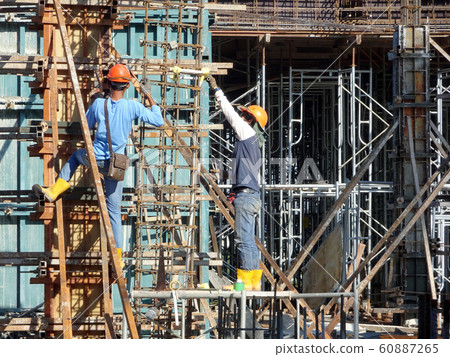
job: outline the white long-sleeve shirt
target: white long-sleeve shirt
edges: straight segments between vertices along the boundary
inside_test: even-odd
[[[247,123],[243,120],[239,114],[235,111],[233,107],[224,94],[222,90],[215,91],[215,97],[219,103],[222,110],[227,120],[230,124],[235,132],[237,139],[241,141],[248,139],[256,134],[255,130]]]
[[[244,188],[250,188],[259,193],[259,172],[261,165],[261,152],[259,148],[257,135],[254,129],[246,122],[242,118],[234,109],[224,94],[222,90],[217,90],[215,95],[226,118],[235,132],[236,137],[236,141],[232,155],[232,187],[234,191]]]

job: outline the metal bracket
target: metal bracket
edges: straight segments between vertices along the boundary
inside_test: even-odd
[[[38,273],[39,277],[46,277],[48,273],[47,267],[48,269],[48,265],[47,261],[41,261],[39,262],[39,266]]]
[[[44,134],[48,129],[48,123],[44,121],[41,121],[37,127],[36,125],[36,138],[38,145],[43,146],[44,142]]]
[[[41,83],[44,82],[44,77],[45,79],[44,72],[46,68],[47,70],[48,64],[48,58],[41,58],[43,59],[38,59],[37,63],[36,80],[36,81]]]
[[[443,173],[444,172],[449,168],[450,157],[446,157],[448,158],[442,159],[442,163],[438,169],[438,171]]]
[[[37,6],[37,10],[36,12],[38,17],[43,17],[46,5],[47,5],[47,0],[39,0],[39,2]]]

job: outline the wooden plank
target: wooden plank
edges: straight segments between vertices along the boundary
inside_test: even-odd
[[[436,125],[431,121],[430,120],[430,125],[433,130],[438,138],[439,138],[444,146],[447,150],[449,153],[450,151],[450,146],[447,141],[440,132]],[[443,154],[444,158],[447,158],[448,155],[447,154]]]
[[[432,132],[429,133],[429,134],[432,141],[439,151],[439,152],[444,159],[446,159],[448,156],[447,152],[444,149],[440,142],[439,143],[437,136],[436,138]]]
[[[205,9],[206,9],[211,12],[222,12],[220,11],[234,12],[247,11],[247,5],[231,4],[224,4],[210,3],[206,3],[207,4],[204,4]]]
[[[75,17],[71,18],[65,19],[65,24],[71,26],[77,25],[88,26],[121,26],[129,24],[129,21],[124,20],[122,21],[118,21],[109,19],[101,18],[87,18]],[[41,17],[35,16],[30,19],[34,23],[56,25],[58,24],[57,20],[53,18],[48,18],[44,19]]]
[[[362,258],[366,245],[362,243],[358,243],[357,253],[356,257],[354,261],[349,267],[348,272],[348,276],[352,276],[350,275],[357,269],[361,262]],[[350,291],[350,285],[346,290],[346,291]]]
[[[66,279],[66,283],[69,285],[98,285],[102,284],[102,277],[71,277]],[[51,284],[51,285],[59,283],[59,275],[52,274],[51,276],[41,277],[30,278],[30,284]]]
[[[210,324],[211,328],[213,328],[212,332],[213,332],[215,337],[218,338],[218,333],[216,328],[217,326],[216,320],[214,315],[211,310],[207,301],[207,299],[199,299],[200,301],[200,303],[206,314],[208,320]]]
[[[430,43],[431,44],[437,49],[440,54],[450,62],[450,55],[439,45],[430,37],[429,39]]]
[[[314,252],[313,258],[309,260],[302,268],[302,293],[324,293],[333,291],[340,280],[342,276],[342,267],[343,255],[342,224],[337,224],[322,245]],[[321,297],[315,297],[305,299],[313,310],[318,311],[327,298]]]
[[[67,76],[69,68],[64,57],[42,56],[6,55],[0,53],[0,74],[35,75],[38,68],[38,61],[44,62],[44,69],[50,69],[56,66],[58,71],[60,71],[60,76]],[[147,68],[156,74],[162,74],[161,67],[176,65],[188,68],[195,64],[195,60],[183,59],[179,61],[172,59],[165,61],[155,58],[151,58],[146,61]],[[74,59],[76,71],[98,71],[102,69],[102,63],[101,58],[95,59],[84,57],[78,57]],[[213,75],[227,74],[229,68],[233,68],[233,63],[227,62],[202,62],[200,67],[209,69],[209,72]],[[143,63],[142,59],[127,58],[122,60],[123,63],[128,65],[135,74],[142,74]],[[30,87],[44,86],[46,83],[31,82]],[[71,88],[71,83],[59,83],[60,88]],[[91,83],[86,85],[91,87]],[[81,82],[80,86],[85,85]]]
[[[32,318],[6,318],[0,319],[0,332],[6,332],[29,331],[40,331],[44,330],[45,325],[44,321],[45,319],[34,317]]]
[[[45,187],[49,187],[53,181],[53,172],[51,168],[51,158],[53,154],[53,148],[51,144],[51,140],[45,141],[38,140],[36,147],[40,147],[45,148],[42,157],[44,166],[43,175],[43,182]],[[56,292],[55,286],[51,285],[44,285],[44,311],[46,317],[53,317],[57,316],[58,312],[55,299]],[[49,219],[44,220],[44,251],[55,251],[54,240],[54,223],[53,216]],[[43,43],[43,53],[46,55],[51,55],[51,47],[53,30],[53,26],[44,26],[43,33],[44,40]],[[43,95],[43,120],[51,122],[50,93],[49,89],[45,89]],[[49,203],[44,203],[44,213],[51,211],[53,215],[53,205]],[[53,333],[46,332],[46,338],[52,338],[56,336]],[[43,16],[51,16],[51,11],[46,11]]]
[[[219,255],[219,250],[217,238],[215,232],[214,223],[213,225],[213,220],[212,216],[209,216],[209,227],[212,245],[213,247],[213,251]],[[218,275],[221,279],[223,276],[222,267],[218,267],[217,270]]]
[[[10,318],[0,319],[0,332],[36,331],[47,331],[60,332],[64,330],[62,319],[58,318],[38,318],[34,317],[32,318]],[[103,331],[104,319],[88,318],[81,318],[73,323],[73,330],[78,331]]]
[[[139,336],[133,315],[129,298],[124,279],[121,273],[121,267],[115,243],[106,203],[105,197],[94,153],[92,142],[83,103],[81,92],[79,86],[78,78],[73,61],[73,57],[61,5],[59,0],[54,0],[54,7],[57,15],[60,32],[63,43],[68,65],[70,69],[71,80],[73,84],[73,90],[75,95],[77,108],[80,116],[83,135],[93,176],[101,214],[107,237],[110,253],[112,257],[112,265],[117,276],[118,288],[122,302],[123,308],[127,321],[130,332],[131,338],[138,340]]]
[[[43,330],[43,326],[41,325],[8,325],[6,326],[0,326],[0,332],[10,332],[33,331],[39,331]]]
[[[106,339],[114,339],[115,337],[114,328],[112,320],[113,315],[112,296],[111,291],[109,288],[109,275],[108,252],[108,246],[103,224],[100,227],[101,258],[102,266],[102,270],[103,306],[103,313],[105,320],[105,335]]]
[[[66,252],[63,216],[63,201],[61,197],[55,202],[56,208],[57,234],[59,257],[59,261],[60,279],[59,277],[61,300],[61,311],[63,322],[63,337],[66,339],[72,339],[71,303],[70,290],[67,284],[67,280],[65,250]],[[56,68],[49,70],[50,94],[50,106],[52,125],[57,128],[57,106],[58,94],[57,73]],[[59,157],[58,154],[58,143],[59,139],[57,130],[54,130],[52,134],[53,154],[53,169],[54,173],[53,178],[53,183],[57,172]],[[57,31],[53,30],[52,41],[52,47],[53,55],[56,55],[56,45],[55,40]]]

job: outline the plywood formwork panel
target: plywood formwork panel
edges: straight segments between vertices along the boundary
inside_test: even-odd
[[[308,262],[302,270],[303,272],[303,292],[310,293],[331,292],[338,284],[341,279],[342,269],[342,254],[343,250],[342,237],[342,227],[339,223],[326,240]],[[325,300],[322,298],[307,298],[306,300],[309,306],[313,309],[318,309]]]

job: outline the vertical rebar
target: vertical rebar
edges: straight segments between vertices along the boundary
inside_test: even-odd
[[[340,299],[340,338],[342,339],[346,339],[346,314],[344,310],[345,300],[344,296],[342,295]]]

